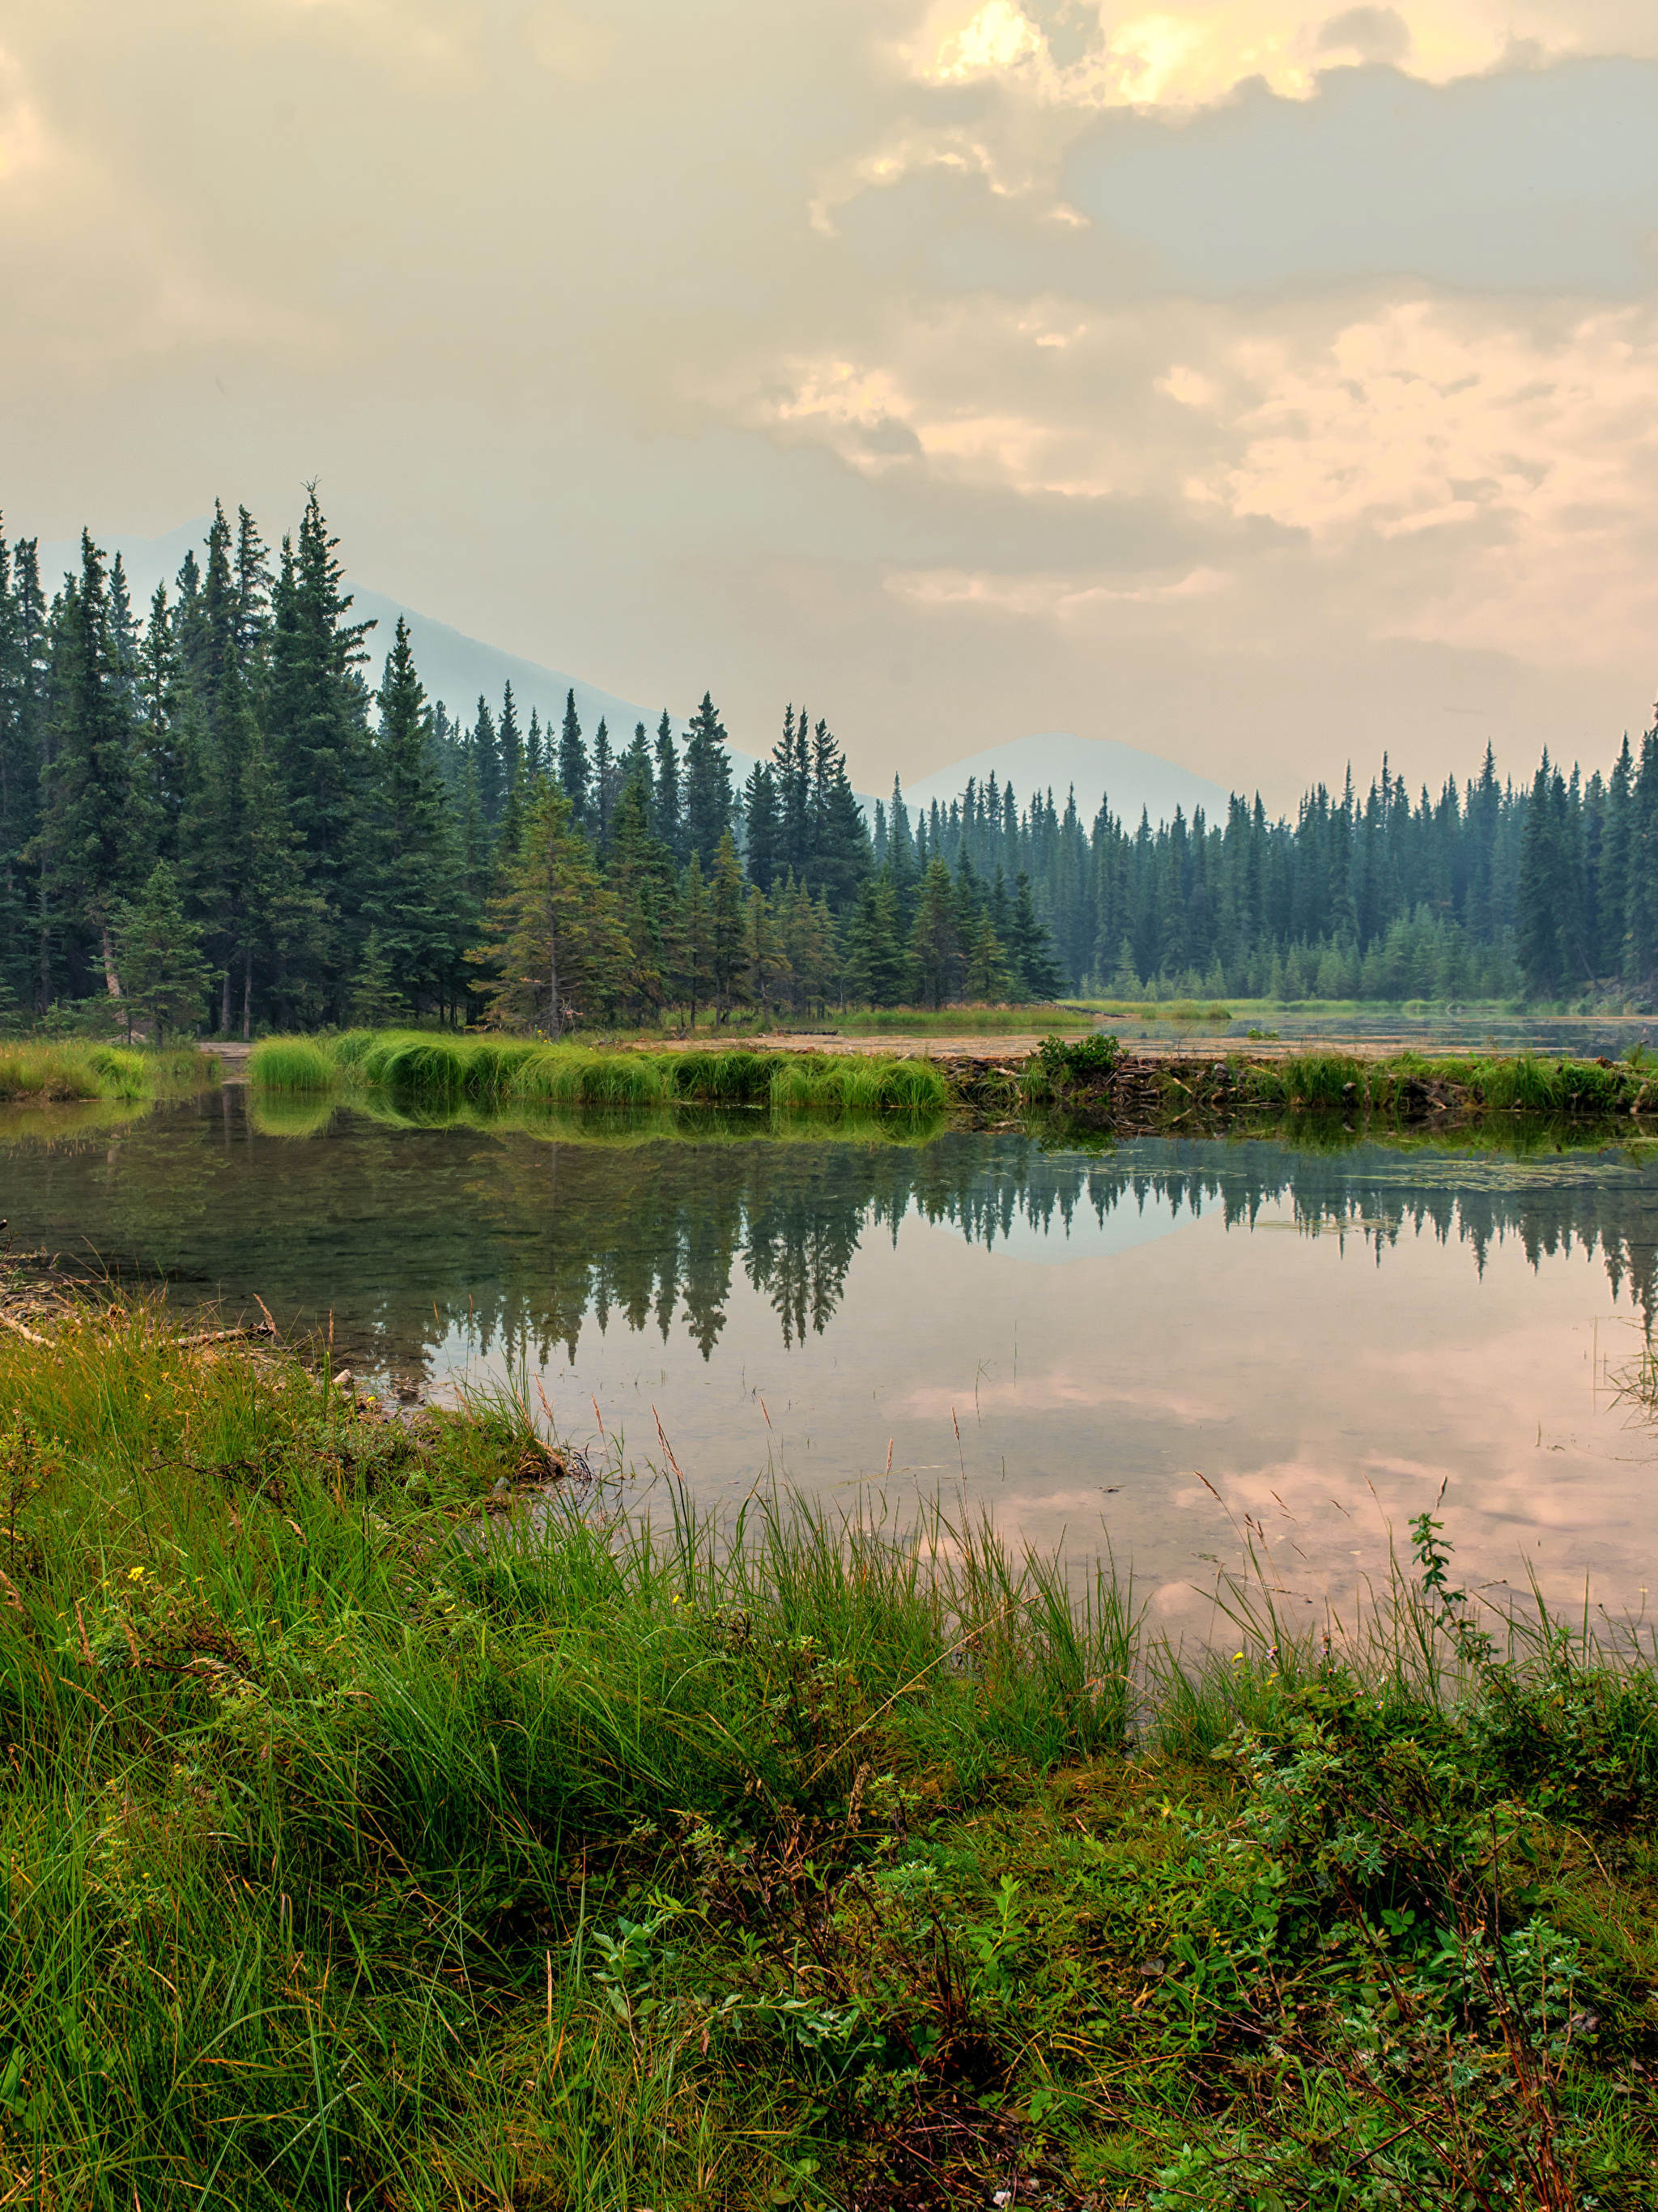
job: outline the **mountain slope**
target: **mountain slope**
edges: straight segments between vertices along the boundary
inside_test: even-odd
[[[463,633],[451,625],[349,579],[357,617],[375,619],[365,675],[375,681],[400,613],[409,623],[417,668],[429,698],[443,701],[452,717],[471,724],[481,694],[498,711],[505,683],[511,681],[522,726],[534,708],[554,732],[562,726],[567,694],[571,690],[589,744],[602,716],[619,751],[641,720],[653,737],[662,708],[628,701],[568,672],[550,668]],[[1012,783],[1022,808],[1035,792],[1052,789],[1060,805],[1074,784],[1078,808],[1090,819],[1106,793],[1114,813],[1133,828],[1145,805],[1155,825],[1180,806],[1189,818],[1195,805],[1224,819],[1227,797],[1220,787],[1172,763],[1114,740],[1049,732],[1012,739],[935,771],[905,789],[911,810],[959,797],[969,776]],[[153,539],[116,532],[99,539],[111,560],[120,551],[140,621],[157,581],[173,589],[178,570],[191,547],[202,559],[209,519],[204,516]],[[40,575],[49,596],[79,564],[79,541],[41,542]],[[733,781],[740,787],[756,757],[731,747]],[[682,741],[687,726],[684,714],[675,714],[672,726]],[[873,797],[857,794],[872,819]]]

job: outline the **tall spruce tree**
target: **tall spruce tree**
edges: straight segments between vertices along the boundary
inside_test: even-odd
[[[690,722],[684,761],[683,796],[685,849],[702,854],[706,864],[716,862],[721,842],[730,833],[733,812],[730,763],[726,732],[709,694],[706,693]]]
[[[590,806],[590,766],[572,687],[568,692],[558,752],[558,781],[569,804],[572,821],[579,826],[586,823]]]

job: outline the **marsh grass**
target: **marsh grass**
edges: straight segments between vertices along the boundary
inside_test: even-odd
[[[272,1038],[256,1043],[249,1060],[249,1077],[255,1091],[324,1095],[338,1088],[341,1079],[340,1068],[319,1043],[303,1038]]]
[[[255,1093],[377,1095],[422,1114],[452,1115],[468,1108],[503,1112],[537,1108],[648,1109],[675,1106],[766,1109],[780,1116],[811,1109],[843,1114],[937,1114],[950,1104],[950,1088],[941,1071],[925,1061],[815,1053],[794,1054],[738,1048],[660,1053],[500,1038],[352,1031],[334,1038],[268,1039],[255,1048],[249,1066]]]
[[[106,1099],[131,1101],[155,1096],[174,1095],[210,1086],[219,1079],[217,1057],[190,1047],[156,1050],[93,1043],[0,1042],[0,1099],[37,1099],[49,1102]]]
[[[0,2176],[16,2203],[80,2207],[613,2207],[981,2205],[996,2188],[1166,2208],[1643,2203],[1658,2144],[1649,1992],[1658,1977],[1658,1669],[1645,1632],[1479,1606],[1426,1514],[1358,1620],[1303,1629],[1259,1543],[1221,1587],[1223,1643],[1182,1651],[1148,1634],[1127,1578],[1014,1548],[965,1509],[854,1512],[768,1493],[716,1522],[666,1467],[653,1487],[545,1486],[548,1443],[522,1385],[408,1423],[379,1418],[290,1358],[181,1351],[159,1304],[128,1304],[61,1328],[50,1351],[0,1339]]]

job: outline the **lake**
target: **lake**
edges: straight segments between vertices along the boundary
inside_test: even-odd
[[[9,1109],[0,1119],[0,1203],[15,1243],[88,1255],[136,1283],[167,1281],[173,1302],[252,1312],[257,1292],[288,1331],[333,1328],[336,1359],[410,1395],[525,1373],[562,1434],[725,1508],[774,1479],[842,1507],[935,1497],[987,1507],[1008,1535],[1085,1558],[1108,1546],[1162,1619],[1194,1620],[1193,1595],[1254,1525],[1298,1603],[1351,1605],[1355,1583],[1440,1492],[1460,1572],[1519,1585],[1534,1571],[1552,1595],[1638,1610],[1658,1538],[1658,1437],[1614,1386],[1638,1352],[1658,1296],[1658,1165],[1631,1152],[1313,1147],[1287,1141],[1135,1139],[1097,1149],[950,1128],[916,1143],[808,1129],[780,1139],[739,1114],[689,1115],[657,1127],[565,1117],[542,1128],[405,1125],[347,1106],[261,1106],[235,1087],[152,1110]]]

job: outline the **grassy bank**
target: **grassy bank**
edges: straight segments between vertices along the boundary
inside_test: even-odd
[[[64,1101],[137,1098],[202,1089],[217,1082],[219,1064],[216,1055],[188,1047],[155,1050],[98,1044],[0,1042],[0,1100]]]
[[[385,1421],[287,1357],[179,1348],[153,1310],[131,1309],[33,1346],[0,1331],[0,2185],[12,2202],[55,2206],[671,2208],[981,2206],[993,2198],[1088,2208],[1644,2206],[1658,2146],[1658,1674],[1648,1645],[1474,1616],[1430,1526],[1361,1644],[1296,1637],[1242,1585],[1225,1649],[1186,1664],[1140,1633],[1130,1591],[1103,1573],[1082,1586],[969,1522],[841,1526],[784,1503],[717,1539],[671,1491],[655,1523],[553,1473],[521,1407]]]
[[[251,1080],[262,1091],[316,1095],[376,1091],[430,1108],[532,1106],[658,1108],[678,1103],[862,1111],[938,1109],[949,1103],[950,1091],[942,1073],[929,1062],[819,1054],[760,1053],[742,1049],[650,1053],[497,1038],[362,1031],[325,1038],[271,1039],[257,1045],[250,1060]]]
[[[1637,1055],[1620,1062],[1533,1054],[1426,1055],[1412,1051],[1370,1060],[1337,1051],[1316,1050],[1266,1057],[1230,1053],[1163,1060],[1152,1053],[1126,1053],[1114,1038],[1098,1034],[1078,1041],[1052,1037],[1018,1070],[962,1068],[956,1075],[957,1091],[971,1103],[996,1111],[1015,1105],[1068,1113],[1122,1129],[1157,1129],[1199,1119],[1225,1125],[1256,1116],[1324,1114],[1351,1124],[1456,1122],[1479,1117],[1546,1116],[1585,1123],[1658,1115],[1658,1065]]]

